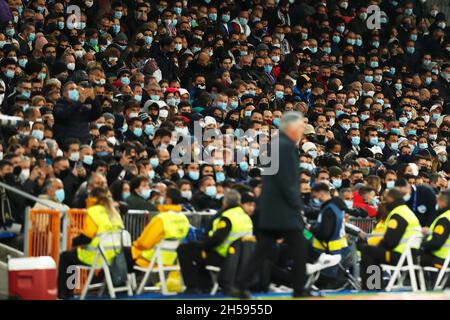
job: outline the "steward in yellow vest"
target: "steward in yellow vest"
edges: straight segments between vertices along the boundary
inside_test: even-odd
[[[386,196],[386,207],[389,213],[385,221],[386,232],[377,246],[367,245],[361,247],[361,268],[362,284],[363,288],[368,290],[373,289],[382,289],[372,287],[368,282],[369,277],[373,278],[374,273],[373,266],[378,266],[381,264],[396,264],[404,250],[407,242],[410,238],[421,234],[421,226],[418,219],[414,213],[405,203],[403,199],[403,193],[396,189],[390,189]],[[413,254],[418,254],[418,247],[416,243],[412,247]],[[381,272],[376,273],[381,276]],[[378,283],[382,283],[380,278]]]
[[[143,231],[138,239],[134,241],[131,251],[132,257],[136,264],[142,267],[147,267],[152,259],[154,252],[154,248],[161,240],[165,239],[169,240],[174,239],[181,241],[185,238],[189,230],[189,220],[184,214],[180,213],[182,210],[182,206],[178,204],[167,204],[165,205],[159,205],[158,210],[162,212],[152,218]],[[177,257],[176,251],[162,251],[162,258],[163,264],[168,265],[174,264]],[[173,202],[170,198],[166,197],[166,202]]]
[[[438,212],[439,216],[435,220],[430,227],[429,231],[430,233],[423,243],[422,246],[421,265],[426,266],[432,266],[437,268],[441,268],[450,251],[450,190],[447,190],[440,193],[437,200],[439,208]]]
[[[96,188],[91,191],[90,196],[87,201],[87,209],[83,229],[80,236],[73,239],[72,244],[73,248],[72,250],[61,253],[58,266],[58,297],[62,299],[69,298],[75,285],[69,278],[74,276],[74,271],[68,268],[74,265],[93,265],[100,238],[104,235],[111,232],[117,232],[124,228],[121,216],[114,206],[112,196],[107,188]],[[106,259],[109,264],[121,249],[121,243],[110,243],[102,241],[103,246]],[[99,259],[96,264],[101,267],[101,260]]]
[[[209,273],[205,269],[206,265],[220,266],[227,255],[233,253],[230,246],[233,242],[245,236],[251,236],[253,232],[253,226],[252,221],[240,205],[240,194],[235,190],[229,190],[224,197],[223,203],[224,209],[219,213],[213,221],[212,228],[208,234],[207,239],[200,243],[193,242],[180,245],[178,251],[179,260],[184,281],[188,292],[192,293],[209,292],[212,284]]]

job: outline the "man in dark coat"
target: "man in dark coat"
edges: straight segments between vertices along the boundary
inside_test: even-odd
[[[76,138],[80,140],[81,144],[86,144],[90,142],[89,123],[98,119],[102,113],[102,109],[100,103],[96,97],[95,97],[93,89],[86,89],[78,88],[76,84],[72,82],[67,82],[63,88],[63,96],[57,103],[53,111],[54,119],[55,117],[54,134],[57,141],[61,146],[66,138]]]
[[[174,44],[174,40],[170,37],[167,36],[159,41],[159,46],[155,48],[154,52],[151,53],[151,56],[155,59],[164,79],[173,80],[178,78],[178,67],[174,63],[172,56],[174,52],[175,45]]]
[[[283,238],[285,243],[290,247],[293,259],[293,278],[294,296],[306,296],[310,294],[305,290],[307,245],[303,235],[304,225],[300,213],[302,206],[299,187],[300,183],[300,173],[298,151],[298,143],[303,135],[304,125],[302,114],[296,112],[288,112],[282,118],[280,127],[279,146],[280,163],[276,174],[264,176],[260,207],[259,226],[260,231],[254,253],[249,263],[237,280],[237,287],[231,290],[231,295],[242,298],[249,298],[251,294],[247,291],[251,284],[252,279],[267,257],[271,247],[275,244],[277,239]]]

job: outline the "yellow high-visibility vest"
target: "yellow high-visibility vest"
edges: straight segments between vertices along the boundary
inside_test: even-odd
[[[87,208],[87,214],[98,227],[96,235],[87,247],[80,247],[77,249],[77,253],[79,260],[88,265],[93,265],[101,236],[107,233],[116,232],[121,230],[124,228],[122,220],[115,221],[111,221],[105,207],[100,205],[95,205]],[[113,259],[119,251],[121,247],[121,243],[111,243],[105,242],[103,244],[104,254],[108,264],[112,262]],[[99,257],[96,264],[101,267],[101,257]]]
[[[181,213],[169,212],[163,212],[157,215],[155,218],[157,217],[161,219],[163,223],[164,235],[164,239],[169,240],[183,240],[188,233],[189,229],[189,221],[185,215]],[[164,265],[172,265],[175,261],[177,257],[176,251],[165,251],[161,251],[162,261]],[[152,260],[154,253],[154,249],[149,249],[141,252],[141,256],[150,262]]]
[[[446,241],[442,247],[432,252],[433,255],[437,257],[445,260],[450,250],[450,236]],[[430,230],[432,233],[435,229],[436,224],[440,219],[445,218],[450,221],[450,210],[448,210],[442,214],[437,218],[435,219],[430,227]],[[427,239],[427,240],[431,240],[432,236],[433,235],[429,235]]]
[[[229,234],[225,241],[214,249],[218,254],[224,257],[228,254],[228,249],[232,243],[242,237],[247,236],[251,236],[253,232],[253,224],[251,218],[245,212],[241,207],[236,207],[230,209],[223,212],[221,216],[217,218],[213,221],[213,227],[209,234],[211,236],[218,228],[219,222],[222,217],[227,217],[230,221],[232,226]]]
[[[407,242],[410,238],[412,236],[419,234],[421,231],[421,227],[420,223],[418,219],[414,213],[406,204],[395,207],[389,214],[386,220],[385,226],[389,229],[390,221],[393,215],[397,214],[407,221],[408,225],[401,239],[399,244],[392,250],[401,254],[404,250]],[[419,249],[419,243],[414,243],[411,249]]]

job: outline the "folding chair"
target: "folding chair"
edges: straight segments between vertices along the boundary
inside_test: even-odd
[[[108,264],[104,254],[106,246],[112,243],[119,243],[118,247],[121,247],[121,244],[131,242],[129,239],[129,233],[120,231],[116,232],[108,232],[101,235],[95,257],[94,262],[92,266],[80,266],[80,269],[90,270],[89,271],[88,277],[83,289],[79,300],[84,300],[89,290],[94,289],[100,289],[99,296],[101,295],[106,284],[110,297],[116,299],[116,292],[127,292],[128,296],[132,296],[133,292],[129,275],[124,286],[115,288],[113,284]],[[94,274],[97,270],[103,270],[104,274],[104,279],[102,283],[91,284]],[[101,261],[101,266],[96,265],[99,258]]]
[[[415,292],[419,291],[418,285],[417,284],[416,271],[419,273],[420,291],[425,291],[426,290],[424,277],[422,267],[414,264],[413,257],[411,249],[414,247],[419,248],[423,237],[421,233],[418,232],[417,234],[410,237],[407,240],[405,248],[396,266],[392,265],[382,264],[381,269],[390,273],[391,277],[387,286],[385,290],[388,292],[392,291],[394,288],[405,288],[403,283],[407,275],[409,275],[412,291]],[[398,284],[396,287],[395,285],[398,279]]]
[[[178,261],[173,265],[168,266],[163,264],[162,257],[162,251],[170,251],[175,252],[180,244],[180,240],[162,240],[156,247],[151,261],[148,267],[144,268],[139,266],[135,266],[134,269],[141,272],[145,273],[137,291],[137,294],[142,294],[146,290],[161,290],[163,295],[168,295],[177,294],[174,292],[169,292],[167,287],[166,280],[165,272],[176,271],[180,272],[181,270],[178,264]],[[160,288],[154,286],[150,287],[146,287],[146,284],[151,273],[158,273],[159,279],[161,286]],[[157,266],[154,265],[157,263]]]
[[[429,267],[424,267],[423,270],[427,272],[430,272],[437,273],[437,278],[435,283],[433,287],[433,290],[443,290],[447,282],[450,275],[450,250],[441,268]]]
[[[219,288],[219,284],[218,280],[220,272],[221,272],[221,268],[217,266],[211,265],[207,265],[205,268],[206,270],[210,272],[213,283],[213,286],[210,292],[210,295],[215,295],[217,292]]]

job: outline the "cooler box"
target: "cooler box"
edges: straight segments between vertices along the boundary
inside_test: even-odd
[[[18,297],[25,300],[56,300],[57,294],[57,277],[56,264],[52,257],[37,257],[15,258],[8,260],[9,295]]]

